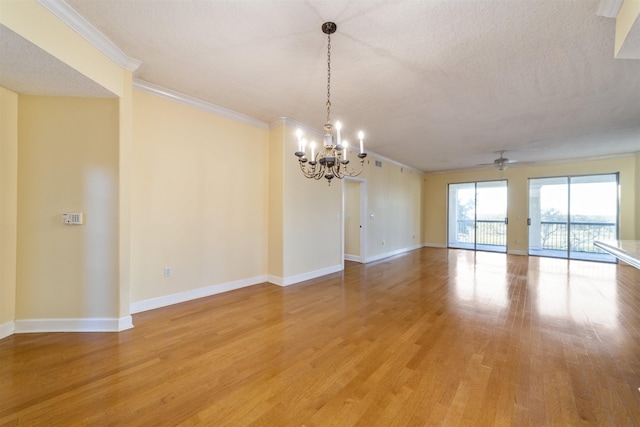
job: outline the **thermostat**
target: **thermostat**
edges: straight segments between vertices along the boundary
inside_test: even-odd
[[[68,213],[63,213],[62,216],[62,220],[63,224],[74,225],[82,225],[83,223],[83,213],[81,212],[72,212]]]

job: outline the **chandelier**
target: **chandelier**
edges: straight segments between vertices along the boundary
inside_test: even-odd
[[[338,29],[334,22],[327,22],[322,25],[322,32],[327,34],[328,41],[327,58],[327,100],[326,104],[327,114],[326,122],[324,126],[325,132],[323,140],[323,145],[316,150],[315,141],[310,141],[308,148],[306,139],[302,138],[302,132],[298,129],[297,133],[298,143],[298,151],[294,152],[298,159],[301,170],[305,177],[318,180],[323,177],[327,179],[330,186],[332,178],[356,177],[362,172],[364,159],[367,155],[364,151],[364,135],[362,131],[358,132],[359,146],[360,150],[357,156],[360,160],[359,168],[353,168],[347,156],[349,142],[341,139],[341,124],[338,120],[335,124],[336,135],[332,134],[334,126],[330,122],[330,109],[331,105],[330,98],[331,58],[331,41],[330,36]],[[307,147],[310,151],[310,157],[306,158]]]

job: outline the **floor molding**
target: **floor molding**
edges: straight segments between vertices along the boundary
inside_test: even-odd
[[[415,245],[409,247],[396,250],[376,255],[369,257],[367,257],[365,262],[368,263],[376,261],[397,255],[412,251],[418,249],[422,247],[421,245]]]
[[[15,330],[15,323],[16,322],[12,321],[0,325],[0,339],[2,339],[14,334]]]
[[[15,333],[33,333],[56,332],[117,332],[134,327],[130,316],[126,316],[121,318],[70,318],[26,319],[15,320]]]
[[[270,282],[280,286],[287,286],[313,279],[326,275],[344,270],[342,264],[340,264],[309,272],[287,277],[281,278],[277,278],[278,283],[270,281]]]
[[[148,299],[136,302],[130,303],[130,312],[133,314],[184,302],[213,295],[233,290],[266,282],[269,277],[265,275],[218,284],[177,293]]]

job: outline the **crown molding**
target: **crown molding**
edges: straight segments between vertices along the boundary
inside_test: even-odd
[[[136,71],[142,63],[142,61],[129,57],[114,43],[83,17],[63,0],[37,0],[37,2],[99,50],[121,67],[132,72]]]
[[[509,169],[514,169],[536,167],[542,167],[563,164],[577,163],[595,161],[599,161],[640,156],[640,152],[630,152],[625,153],[606,155],[582,157],[553,160],[525,161],[520,161],[509,164]],[[493,170],[498,171],[493,164],[487,164],[485,165],[478,165],[474,167],[453,169],[423,172],[427,175],[438,175],[454,173],[474,172],[493,169]]]
[[[609,18],[616,18],[622,4],[624,0],[600,0],[599,6],[597,12],[597,16],[601,16]]]
[[[133,78],[133,89],[180,103],[187,106],[243,123],[262,129],[268,129],[269,125],[261,120],[224,108],[179,92],[171,90],[137,78]]]

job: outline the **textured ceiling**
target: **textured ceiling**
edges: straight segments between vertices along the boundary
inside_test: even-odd
[[[42,50],[4,26],[0,25],[0,86],[11,89],[16,92],[24,94],[33,94],[51,96],[79,96],[102,97],[116,97],[111,92],[99,85],[51,55]]]
[[[323,21],[336,21],[339,30],[332,36],[332,119],[342,120],[346,136],[365,130],[367,149],[424,171],[461,169],[492,162],[498,150],[506,150],[506,156],[526,163],[620,155],[640,151],[640,60],[613,59],[615,20],[596,16],[599,0],[425,0],[421,1],[267,0],[202,1],[184,0],[144,1],[140,0],[67,0],[70,5],[128,55],[143,62],[134,75],[140,79],[269,122],[284,116],[320,130],[326,117],[326,36],[320,31]]]

